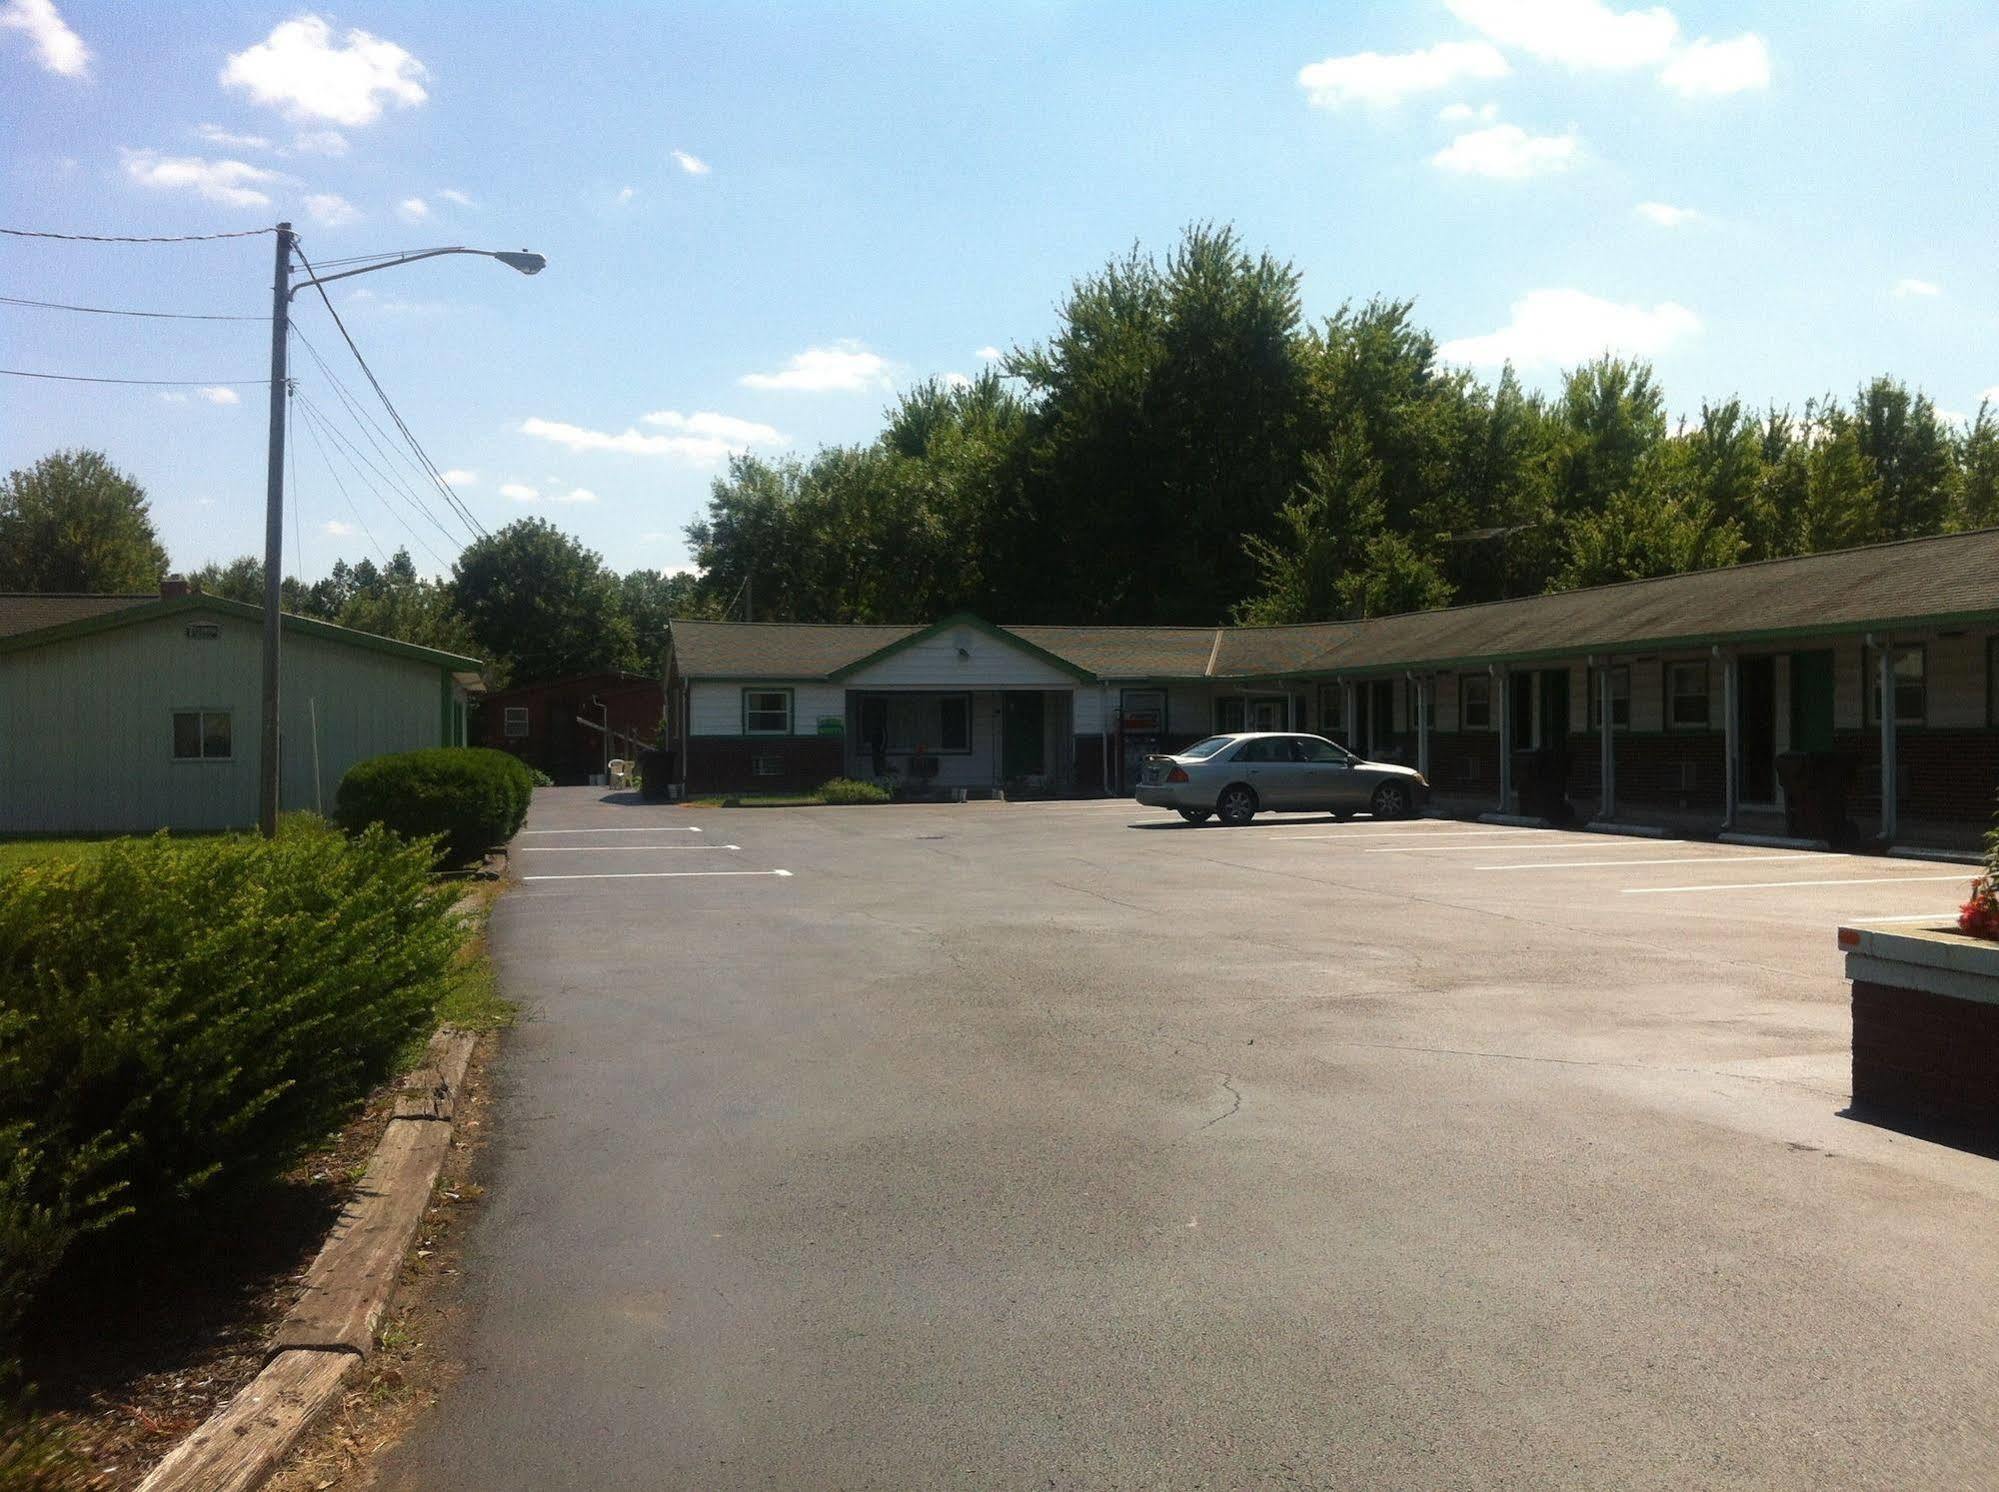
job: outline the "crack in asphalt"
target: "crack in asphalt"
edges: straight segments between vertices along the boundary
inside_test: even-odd
[[[1220,1086],[1231,1095],[1233,1101],[1231,1106],[1224,1112],[1215,1116],[1198,1127],[1193,1133],[1198,1133],[1235,1115],[1240,1111],[1242,1104],[1242,1094],[1231,1084],[1232,1073],[1223,1073],[1220,1080]]]

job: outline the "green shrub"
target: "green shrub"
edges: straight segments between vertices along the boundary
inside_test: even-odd
[[[845,805],[886,803],[892,800],[890,793],[876,784],[847,778],[836,778],[825,783],[819,790],[820,795],[827,804]]]
[[[529,765],[527,769],[529,773],[531,785],[535,787],[546,787],[555,785],[553,778],[540,769]]]
[[[373,828],[352,839],[311,820],[289,819],[272,841],[246,837],[118,841],[88,861],[19,870],[0,893],[0,1337],[4,1337],[32,1293],[80,1236],[130,1222],[184,1226],[226,1188],[269,1179],[337,1125],[359,1099],[393,1074],[400,1053],[429,1027],[464,934],[451,891],[432,882],[430,851]]]
[[[438,863],[461,866],[482,858],[486,851],[513,838],[525,817],[534,786],[530,767],[504,752],[484,748],[444,747],[376,757],[356,764],[343,777],[336,796],[338,821],[352,833],[378,823],[410,840],[438,837]]]

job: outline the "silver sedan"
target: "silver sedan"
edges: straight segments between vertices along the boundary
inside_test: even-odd
[[[1173,754],[1148,756],[1134,797],[1141,804],[1175,810],[1191,824],[1217,816],[1227,825],[1247,824],[1260,811],[1329,812],[1342,816],[1366,811],[1381,819],[1413,816],[1428,796],[1428,782],[1419,772],[1401,765],[1363,760],[1322,737],[1287,733],[1246,733],[1213,736]]]

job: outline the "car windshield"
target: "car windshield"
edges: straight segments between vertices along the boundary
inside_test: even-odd
[[[1178,752],[1179,756],[1200,760],[1204,760],[1216,754],[1230,744],[1232,738],[1227,736],[1214,736],[1196,743]]]

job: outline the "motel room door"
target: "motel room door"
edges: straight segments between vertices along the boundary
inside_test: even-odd
[[[1003,781],[1011,781],[1045,772],[1045,702],[1042,693],[1025,691],[1003,693],[1001,716],[1001,776]]]
[[[1774,805],[1777,799],[1776,764],[1777,691],[1774,655],[1738,658],[1738,688],[1739,800],[1748,805]]]
[[[1831,649],[1792,653],[1789,662],[1790,688],[1790,750],[1803,752],[1831,752],[1834,744],[1835,666]]]

